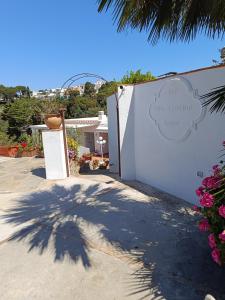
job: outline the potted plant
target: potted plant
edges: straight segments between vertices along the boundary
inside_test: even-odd
[[[92,158],[92,154],[90,153],[85,153],[81,156],[87,161],[90,161]]]
[[[62,119],[60,113],[53,113],[49,114],[45,114],[44,119],[44,121],[46,125],[49,129],[59,129],[62,123]]]
[[[61,103],[59,101],[55,100],[42,100],[40,103],[40,104],[36,111],[36,116],[39,116],[45,123],[49,129],[59,129],[62,123],[62,119],[59,111],[61,107]]]
[[[25,134],[22,134],[18,140],[18,142],[19,142],[17,146],[18,148],[17,157],[32,157],[36,155],[37,155],[37,146],[34,142],[32,138],[32,136],[28,135],[24,133]]]
[[[109,160],[107,159],[103,159],[103,163],[102,161],[99,165],[99,169],[107,169],[107,168],[109,164]]]
[[[100,166],[99,159],[95,159],[91,160],[89,164],[90,170],[95,170],[99,169]]]
[[[15,157],[18,151],[18,146],[14,143],[12,138],[11,138],[4,132],[0,132],[0,155],[10,157]]]

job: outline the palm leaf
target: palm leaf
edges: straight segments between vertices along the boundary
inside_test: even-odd
[[[204,32],[209,37],[223,36],[225,32],[225,0],[128,0],[98,0],[99,5],[98,10],[99,12],[106,11],[112,8],[113,19],[117,24],[118,31],[122,31],[127,27],[141,31],[146,31],[148,34],[148,40],[155,44],[161,37],[170,41],[178,40],[187,41],[194,39],[199,32]]]
[[[203,106],[207,106],[211,105],[210,110],[212,112],[218,112],[225,113],[225,86],[222,86],[212,89],[212,91],[206,94],[201,96],[200,99],[202,99],[204,101]]]

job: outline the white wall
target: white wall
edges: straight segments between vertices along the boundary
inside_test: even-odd
[[[116,105],[116,100],[114,94],[107,99],[107,103],[108,123],[108,145],[109,149],[110,167],[110,172],[114,173],[118,173],[119,172],[118,153],[118,147],[117,128],[117,124]]]
[[[134,86],[126,86],[123,91],[119,89],[118,93],[119,105],[120,135],[120,139],[121,161],[121,177],[127,180],[131,180],[135,178],[135,158],[134,129],[135,123],[134,104],[135,100],[134,93]]]
[[[143,84],[135,85],[135,87],[126,86],[124,93],[120,98],[120,122],[121,130],[120,134],[121,142],[121,156],[122,178],[127,180],[136,179],[182,198],[193,203],[197,203],[197,198],[194,191],[203,179],[196,175],[198,171],[203,172],[203,176],[209,175],[210,167],[219,160],[220,151],[222,148],[221,144],[225,137],[225,120],[224,115],[218,114],[211,114],[203,108],[198,97],[211,89],[224,84],[225,72],[225,67],[199,71],[171,77]],[[109,123],[109,132],[113,131],[110,127],[112,124]],[[109,146],[116,142],[111,140]]]
[[[42,136],[44,152],[45,162],[46,174],[46,178],[54,180],[59,179],[65,179],[67,176],[66,164],[65,153],[63,135],[63,131],[61,130],[46,130],[42,131]]]

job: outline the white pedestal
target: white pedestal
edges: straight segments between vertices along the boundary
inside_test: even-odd
[[[42,133],[43,144],[45,160],[46,176],[47,179],[64,179],[67,177],[66,164],[64,145],[63,135],[63,131],[61,130],[43,130]]]

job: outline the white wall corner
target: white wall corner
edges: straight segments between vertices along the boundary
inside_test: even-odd
[[[136,171],[135,156],[135,139],[134,130],[135,126],[134,121],[135,120],[134,115],[135,98],[134,91],[134,86],[133,85],[129,86],[124,86],[123,89],[118,88],[119,108],[120,132],[120,140],[121,162],[121,178],[125,180],[136,180],[136,174],[135,169]]]

